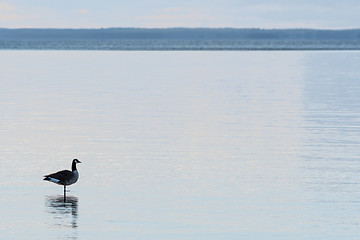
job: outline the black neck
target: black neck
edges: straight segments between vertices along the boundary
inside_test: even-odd
[[[76,162],[74,160],[72,163],[72,171],[73,171],[77,170],[76,166]]]

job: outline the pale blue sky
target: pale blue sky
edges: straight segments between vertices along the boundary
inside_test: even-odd
[[[31,27],[42,28],[78,28],[123,27],[144,27],[148,28],[169,27],[224,27],[247,28],[251,27],[266,28],[323,28],[330,29],[353,28],[360,28],[360,0],[354,0],[275,0],[271,1],[261,0],[172,0],[131,0],[127,1],[113,0],[0,0],[0,28],[9,28]]]

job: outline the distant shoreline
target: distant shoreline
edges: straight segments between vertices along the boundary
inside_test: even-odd
[[[152,29],[142,28],[111,28],[89,29],[42,29],[38,28],[30,29],[12,29],[0,28],[0,40],[20,40],[43,39],[64,39],[73,40],[75,39],[100,40],[140,39],[171,39],[212,40],[225,39],[248,40],[274,39],[279,40],[352,40],[360,41],[360,29],[336,30],[306,29],[262,29],[252,28],[246,29],[224,28],[156,28]]]
[[[170,51],[177,50],[181,51],[189,50],[196,51],[203,50],[220,51],[253,50],[360,50],[360,29],[331,30],[307,29],[255,29],[213,28],[166,28],[162,29],[130,28],[79,29],[10,29],[0,28],[0,50],[74,50],[146,50],[159,50]]]

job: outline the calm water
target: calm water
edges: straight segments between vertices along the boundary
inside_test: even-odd
[[[0,165],[0,239],[176,239],[225,239],[359,239],[360,229],[360,52],[305,52],[103,52],[81,51],[1,51],[0,56]],[[44,174],[69,168],[73,157],[81,160],[79,182],[69,188],[67,202],[62,201],[62,187],[42,180]]]

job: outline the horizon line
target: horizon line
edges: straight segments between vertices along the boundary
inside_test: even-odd
[[[339,28],[335,29],[327,28],[306,28],[302,27],[286,28],[272,28],[250,27],[239,28],[235,27],[102,27],[86,28],[88,27],[80,28],[74,28],[68,27],[70,28],[64,27],[66,28],[52,27],[46,27],[42,28],[38,27],[22,27],[12,28],[0,27],[0,29],[13,30],[99,30],[122,29],[131,29],[154,30],[159,30],[182,29],[187,29],[191,30],[200,29],[207,29],[220,30],[224,29],[239,30],[263,30],[267,31],[272,30],[304,30],[327,31],[341,31],[356,30],[360,30],[360,28]]]

